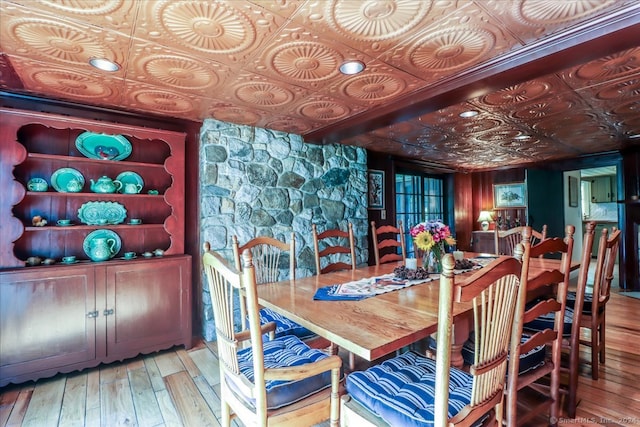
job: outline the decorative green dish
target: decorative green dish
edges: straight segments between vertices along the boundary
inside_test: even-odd
[[[88,225],[109,225],[120,224],[125,220],[127,213],[125,207],[121,204],[116,202],[96,201],[92,201],[84,204],[78,209],[78,217],[80,221]]]
[[[85,182],[84,176],[76,169],[66,167],[55,170],[50,179],[51,184],[56,191],[61,192],[80,192],[84,186]]]
[[[122,135],[112,135],[89,132],[84,132],[77,137],[75,143],[77,149],[87,158],[103,160],[111,160],[118,161],[126,158],[132,153],[132,147],[130,142]]]

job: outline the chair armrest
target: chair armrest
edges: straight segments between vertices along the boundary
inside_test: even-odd
[[[340,369],[342,365],[341,357],[334,355],[316,362],[292,367],[266,369],[264,373],[265,380],[293,380],[311,377],[324,372],[335,369]]]
[[[261,334],[269,333],[270,339],[274,339],[275,335],[276,323],[274,322],[269,322],[261,326]],[[239,332],[235,333],[235,337],[237,341],[241,342],[242,341],[250,340],[250,330],[247,329]]]

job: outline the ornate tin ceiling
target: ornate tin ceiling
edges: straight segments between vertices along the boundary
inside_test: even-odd
[[[465,170],[496,168],[612,150],[640,143],[640,3],[635,0],[266,0],[39,0],[0,0],[0,87],[7,91],[200,121],[208,118],[302,134],[309,143],[340,142]],[[120,63],[121,70],[107,74],[88,65],[91,57],[104,57]],[[367,64],[363,73],[345,77],[337,68],[346,59],[357,59]],[[479,114],[464,120],[458,114],[471,109]]]

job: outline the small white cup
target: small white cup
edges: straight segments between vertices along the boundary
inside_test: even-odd
[[[463,260],[464,258],[464,253],[463,251],[455,250],[457,251],[453,251],[453,256],[455,260]]]
[[[412,270],[416,270],[417,268],[417,259],[415,258],[406,258],[405,260],[405,264],[406,268]]]

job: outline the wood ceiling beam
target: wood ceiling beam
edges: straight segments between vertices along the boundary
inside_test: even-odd
[[[640,3],[635,2],[628,7],[606,16],[585,23],[494,59],[468,71],[441,82],[434,86],[421,89],[379,108],[368,111],[304,135],[304,139],[308,142],[322,144],[339,142],[344,139],[407,120],[507,87],[543,76],[640,45]]]

